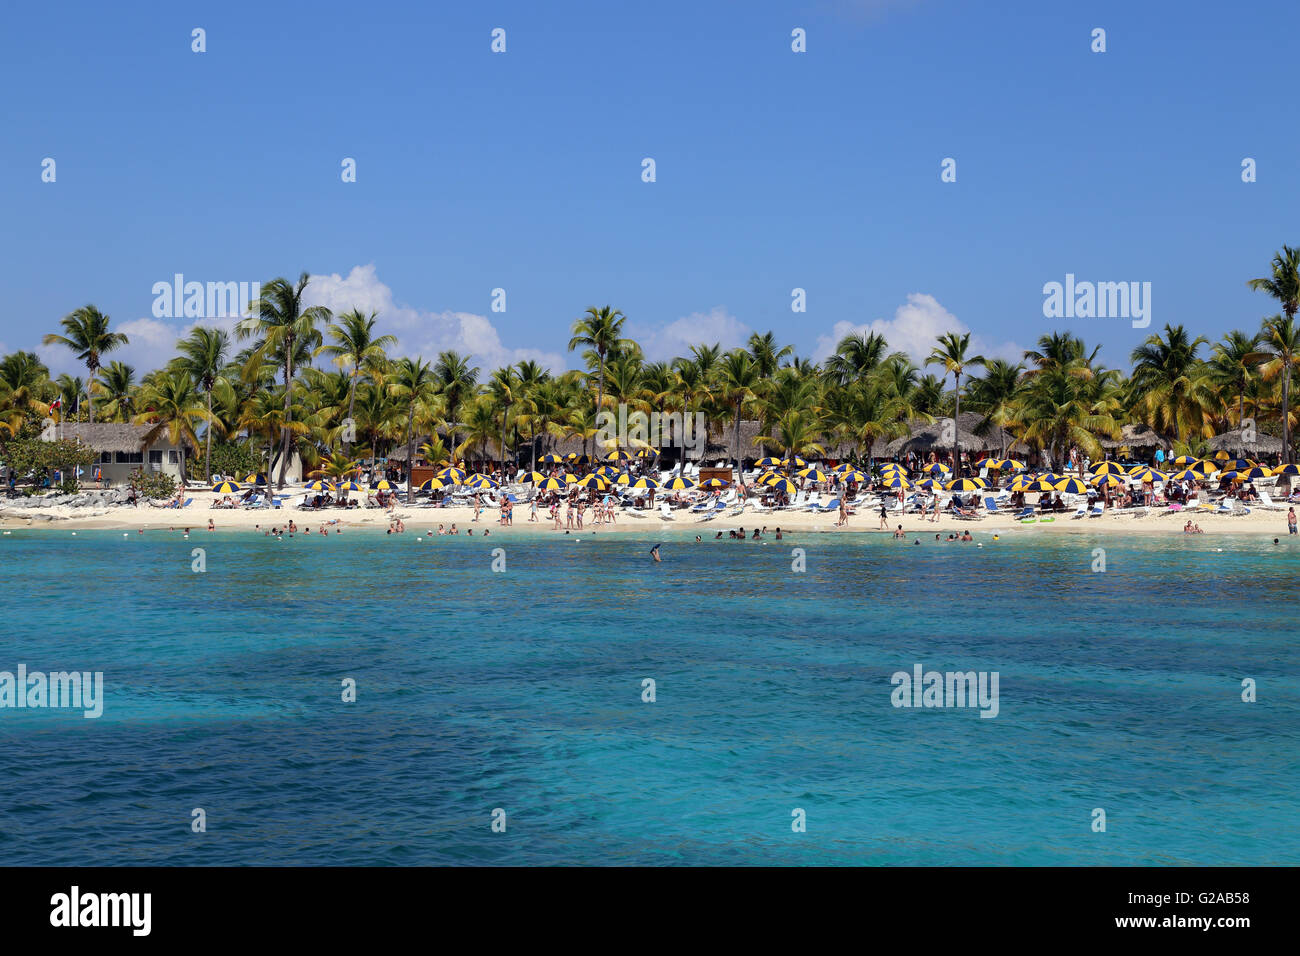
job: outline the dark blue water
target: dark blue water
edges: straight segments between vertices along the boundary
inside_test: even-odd
[[[98,720],[67,710],[0,709],[0,858],[11,864],[1292,864],[1300,861],[1296,782],[1300,777],[1300,667],[1294,609],[1300,545],[1270,538],[1088,535],[978,534],[976,544],[899,544],[873,536],[804,535],[781,542],[693,542],[693,534],[425,538],[357,532],[280,541],[253,535],[39,531],[0,538],[0,669],[103,671],[106,703]],[[894,708],[890,676],[920,663],[926,670],[999,672],[999,715],[987,720],[972,708]],[[806,549],[806,572],[792,572],[792,546]],[[192,547],[206,549],[206,572],[192,572]],[[506,571],[492,572],[492,547],[505,547]],[[1242,679],[1257,681],[1257,702],[1242,702]],[[207,832],[191,832],[193,809],[206,811]],[[356,680],[356,702],[341,701],[343,679]],[[659,566],[645,553],[654,540],[666,541]],[[1106,572],[1092,572],[1095,547],[1105,547]],[[506,832],[491,831],[493,809],[505,810]],[[642,702],[643,679],[655,680],[656,702]],[[792,832],[793,810],[805,811],[807,832]],[[1092,831],[1094,808],[1106,811],[1106,832]]]

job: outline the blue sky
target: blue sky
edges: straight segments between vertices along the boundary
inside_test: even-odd
[[[986,355],[1012,355],[1051,329],[1071,328],[1118,366],[1143,336],[1170,321],[1215,339],[1232,327],[1254,329],[1271,305],[1244,286],[1295,233],[1300,132],[1294,120],[1297,5],[1279,0],[1237,8],[1204,2],[974,3],[951,0],[820,0],[816,2],[362,4],[174,3],[7,5],[0,37],[5,132],[0,147],[0,248],[5,296],[0,345],[33,349],[67,311],[93,301],[133,338],[123,357],[144,371],[166,359],[187,321],[154,319],[152,285],[180,273],[195,281],[257,281],[309,270],[318,302],[378,309],[408,354],[467,349],[486,367],[527,357],[564,367],[570,323],[589,305],[617,305],[652,358],[681,353],[696,340],[737,345],[753,330],[773,330],[805,356],[822,357],[841,334],[873,325],[915,355],[941,330],[970,329]],[[1134,330],[1126,319],[1044,319],[1042,286],[1069,273],[1086,280],[1151,282],[1153,329]],[[73,357],[45,349],[54,371],[75,371]],[[790,311],[792,288],[807,290],[807,313]],[[957,160],[957,182],[940,182],[940,161]],[[1241,182],[1242,158],[1257,161],[1258,182]],[[357,160],[357,182],[340,181],[343,157]],[[793,28],[807,30],[807,53],[791,52]],[[192,28],[205,29],[207,52],[191,52]],[[642,158],[655,159],[657,182],[641,182]],[[491,30],[506,30],[506,53],[491,52]],[[506,312],[491,312],[492,289],[506,289]],[[1106,53],[1090,51],[1095,27],[1106,29]],[[44,158],[56,160],[56,182],[40,181]]]

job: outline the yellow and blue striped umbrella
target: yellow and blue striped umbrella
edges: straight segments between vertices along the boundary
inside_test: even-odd
[[[1089,490],[1087,485],[1082,481],[1076,477],[1069,477],[1061,480],[1054,485],[1055,490],[1064,493],[1079,495],[1084,494]]]
[[[972,479],[966,478],[959,478],[948,481],[944,486],[946,490],[953,491],[973,491],[982,489],[983,485]]]
[[[667,490],[689,490],[697,487],[691,479],[680,476],[676,476],[664,482],[662,487]]]
[[[552,477],[547,477],[536,483],[535,488],[539,491],[562,491],[566,489],[567,485],[563,480]]]
[[[922,472],[933,476],[940,476],[946,474],[951,473],[951,468],[943,463],[936,462],[925,466],[920,469]]]
[[[758,459],[755,463],[755,467],[765,469],[775,468],[781,466],[781,460],[774,457],[769,456]]]
[[[211,490],[217,493],[226,494],[240,491],[241,487],[236,483],[229,481],[223,481],[214,485]]]
[[[1172,480],[1178,481],[1189,480],[1202,480],[1206,477],[1204,473],[1194,469],[1188,468],[1171,475]]]
[[[1094,464],[1091,470],[1094,475],[1106,475],[1110,474],[1119,475],[1127,475],[1128,471],[1121,465],[1118,462],[1107,460],[1102,462]]]
[[[937,486],[942,487],[942,483],[936,479],[932,478],[926,478],[915,483],[915,487],[927,490],[932,490]]]
[[[532,471],[523,479],[527,482],[536,482],[544,480],[547,476],[540,472]]]
[[[655,479],[648,477],[639,477],[629,486],[633,489],[656,489],[660,487],[659,482]]]
[[[658,457],[660,453],[657,449],[647,447],[638,450],[636,457],[640,459],[646,459]]]
[[[842,473],[841,478],[845,483],[852,483],[862,484],[868,479],[864,473],[854,470]]]
[[[700,482],[699,487],[703,489],[714,490],[724,488],[729,486],[731,482],[717,478],[711,478],[704,481]]]
[[[1268,477],[1273,473],[1268,468],[1256,465],[1240,472],[1245,478],[1254,479],[1259,478]]]
[[[774,482],[781,479],[783,476],[776,472],[769,471],[764,473],[757,478],[757,483],[764,485],[770,485]]]
[[[445,486],[443,482],[436,478],[430,478],[418,486],[418,491],[429,492],[443,489]]]
[[[257,485],[259,486],[267,484],[267,477],[265,474],[258,473],[247,475],[244,479],[244,483]]]
[[[561,456],[554,453],[549,453],[542,456],[538,459],[539,462],[545,464],[561,464],[566,460]]]
[[[1221,469],[1226,470],[1239,470],[1251,467],[1254,463],[1249,460],[1242,458],[1231,458],[1227,452],[1220,452],[1221,458],[1216,456],[1215,460]]]
[[[498,487],[498,483],[486,475],[480,474],[474,474],[463,483],[475,489],[494,489]]]
[[[1023,489],[1017,489],[1029,492],[1045,493],[1049,493],[1055,490],[1054,480],[1060,480],[1058,475],[1051,478],[1047,476],[1042,476],[1028,482]]]
[[[371,484],[371,490],[392,490],[393,486],[387,479],[382,479]]]
[[[1024,492],[1029,490],[1029,486],[1035,481],[1029,475],[1019,475],[1010,482],[1008,489],[1014,492]]]
[[[1022,461],[1009,458],[1000,460],[1000,470],[1026,471],[1027,465]]]
[[[1194,456],[1186,455],[1182,455],[1173,459],[1171,463],[1173,464],[1185,466],[1192,466],[1197,464],[1201,460]]]
[[[1096,487],[1106,487],[1117,488],[1125,486],[1125,482],[1117,476],[1112,474],[1096,475],[1091,479],[1091,483]]]
[[[909,481],[901,475],[892,475],[886,477],[883,481],[883,486],[895,490],[901,489],[905,490],[911,487]]]
[[[769,486],[776,492],[792,495],[797,493],[797,488],[788,478],[780,478]]]
[[[620,486],[626,486],[630,484],[632,480],[632,478],[630,474],[626,472],[620,472],[613,480],[613,484]]]
[[[810,466],[797,472],[798,476],[814,483],[827,481],[827,474],[814,466]]]
[[[362,489],[360,485],[354,481],[348,480],[337,483],[334,487],[334,490],[344,492],[361,491]]]
[[[1217,476],[1221,480],[1236,482],[1246,481],[1246,475],[1242,472],[1235,470],[1229,470],[1223,472]]]
[[[781,465],[787,467],[792,467],[801,468],[807,466],[807,461],[796,455],[790,455],[781,461]]]
[[[577,481],[576,484],[581,487],[589,489],[604,490],[608,485],[602,477],[594,473],[592,473]]]
[[[1276,476],[1295,476],[1300,475],[1300,466],[1292,463],[1286,463],[1278,466],[1272,469],[1271,473]]]
[[[888,462],[879,467],[883,475],[895,474],[908,475],[908,468],[898,463]]]
[[[573,484],[578,481],[578,477],[572,473],[566,472],[561,477],[566,484]]]
[[[330,490],[331,486],[324,481],[318,479],[310,482],[304,487],[308,490],[315,491],[325,491]]]
[[[445,482],[450,482],[454,484],[460,484],[464,483],[466,474],[464,470],[453,466],[449,466],[436,473],[436,477]]]
[[[633,456],[630,452],[619,449],[607,456],[606,461],[611,462],[625,462],[633,460]]]

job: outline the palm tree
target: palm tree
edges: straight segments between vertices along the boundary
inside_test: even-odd
[[[17,434],[29,415],[44,415],[48,410],[48,400],[52,391],[48,369],[34,352],[18,351],[5,356],[0,362],[0,427],[9,435]]]
[[[975,431],[982,435],[988,427],[998,427],[1002,434],[1001,454],[1005,457],[1006,447],[1004,426],[1008,419],[1006,411],[1017,393],[1024,368],[1018,363],[1014,365],[1002,359],[991,359],[985,364],[983,376],[968,383],[968,405],[983,416]]]
[[[1269,356],[1261,370],[1267,368],[1273,370],[1265,376],[1270,379],[1276,376],[1279,366],[1283,374],[1283,422],[1284,462],[1292,462],[1289,420],[1289,385],[1291,360],[1283,355],[1290,352],[1291,333],[1296,315],[1300,308],[1300,249],[1284,245],[1281,252],[1274,255],[1271,264],[1271,276],[1249,280],[1248,284],[1251,289],[1267,293],[1280,303],[1286,322],[1282,322],[1278,316],[1265,320],[1262,335],[1266,343],[1262,351]]]
[[[837,385],[844,386],[850,382],[864,378],[880,366],[886,355],[887,343],[884,337],[874,332],[849,335],[840,340],[833,355],[827,361],[824,374]]]
[[[48,334],[43,337],[43,345],[62,345],[77,353],[77,358],[83,361],[91,379],[95,376],[101,365],[101,356],[129,343],[126,335],[109,331],[110,318],[101,312],[93,305],[88,305],[74,311],[61,320],[65,335]],[[89,396],[89,421],[94,422],[93,396]]]
[[[725,356],[720,369],[719,379],[722,397],[727,404],[734,420],[736,467],[737,476],[743,472],[743,453],[740,447],[740,426],[745,404],[753,400],[760,379],[759,368],[747,352],[741,349],[734,349]]]
[[[273,279],[262,289],[260,298],[251,306],[258,314],[237,325],[239,339],[254,337],[260,339],[251,359],[259,364],[272,354],[282,362],[284,394],[284,426],[281,433],[281,456],[277,487],[283,490],[289,455],[292,415],[292,384],[299,359],[298,348],[314,349],[320,345],[321,334],[316,325],[329,322],[331,311],[323,306],[303,307],[303,293],[311,278],[305,270],[294,285],[284,278]]]
[[[102,395],[106,401],[100,408],[106,420],[117,421],[124,421],[130,417],[134,409],[134,400],[136,388],[134,367],[115,360],[100,369],[99,378],[91,382],[90,388],[92,392]]]
[[[146,446],[165,433],[173,445],[179,446],[182,480],[186,474],[186,447],[197,448],[199,444],[195,427],[199,423],[207,420],[208,413],[188,372],[179,369],[163,372],[154,377],[142,389],[139,402],[146,409],[135,416],[134,423],[152,425],[142,438],[142,445]]]
[[[1249,335],[1242,330],[1233,330],[1225,335],[1222,341],[1213,346],[1213,357],[1209,363],[1211,374],[1215,381],[1226,388],[1231,388],[1236,391],[1238,402],[1237,422],[1239,426],[1244,418],[1245,393],[1258,363],[1250,360],[1251,353],[1256,353],[1260,334]]]
[[[407,413],[406,432],[407,466],[406,470],[407,502],[411,502],[411,467],[413,463],[413,429],[418,409],[428,405],[438,397],[438,385],[431,366],[418,357],[416,359],[404,358],[397,362],[389,379],[389,386],[393,396],[406,404]]]
[[[1300,362],[1300,331],[1293,315],[1279,314],[1265,320],[1261,332],[1259,350],[1250,354],[1249,359],[1259,363],[1261,376],[1269,382],[1281,374],[1282,380],[1281,410],[1284,463],[1293,463],[1290,428],[1289,387],[1292,369]]]
[[[510,411],[516,402],[519,385],[515,369],[510,366],[494,370],[487,384],[486,396],[494,410],[494,414],[499,411],[501,423],[500,446],[502,472],[504,480],[509,480],[509,470],[506,463],[507,455],[507,435]]]
[[[211,484],[211,453],[212,433],[216,424],[212,411],[213,393],[221,379],[230,345],[230,337],[224,329],[196,325],[185,339],[180,340],[177,345],[180,355],[172,361],[171,367],[188,373],[191,378],[205,394],[207,406],[207,426],[205,430],[205,481]]]
[[[1214,405],[1215,399],[1207,370],[1197,356],[1200,346],[1208,342],[1202,335],[1192,340],[1184,327],[1165,324],[1164,334],[1152,335],[1133,351],[1131,358],[1135,364],[1129,390],[1138,398],[1136,404],[1145,410],[1148,423],[1158,430],[1170,432],[1173,439],[1183,441],[1185,429],[1190,427],[1204,433],[1206,413]]]
[[[622,344],[620,333],[626,317],[622,312],[608,305],[601,308],[589,307],[585,314],[573,323],[572,336],[568,344],[568,351],[573,351],[580,347],[587,347],[596,353],[599,381],[596,407],[597,413],[603,409],[606,356]]]
[[[474,394],[480,369],[475,366],[470,366],[468,357],[461,355],[454,351],[444,351],[439,354],[434,367],[434,372],[445,400],[446,412],[450,429],[450,440],[453,453],[457,451],[457,425],[460,420],[464,404]]]
[[[961,333],[949,332],[940,336],[937,345],[926,360],[926,365],[942,365],[946,372],[954,376],[953,455],[952,461],[955,475],[960,472],[960,463],[959,450],[960,380],[967,367],[984,365],[986,361],[983,356],[967,356],[971,332]]]
[[[769,331],[760,335],[756,332],[751,334],[748,341],[748,349],[752,357],[760,378],[769,379],[775,374],[781,359],[793,354],[793,347],[788,345],[780,348],[776,343],[775,332]]]
[[[391,335],[374,336],[374,330],[377,320],[377,313],[372,311],[368,317],[357,309],[339,315],[337,321],[326,330],[333,342],[321,347],[320,352],[332,356],[339,367],[347,370],[350,383],[347,418],[352,421],[355,409],[355,393],[357,380],[365,374],[376,380],[388,362],[386,350],[397,345],[397,339]],[[349,450],[352,442],[344,440],[344,449]]]

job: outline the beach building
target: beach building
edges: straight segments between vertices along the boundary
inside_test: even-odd
[[[124,485],[136,469],[168,474],[179,481],[183,474],[183,449],[171,443],[165,432],[146,444],[145,439],[153,426],[118,423],[51,423],[41,433],[41,439],[46,441],[65,440],[77,441],[95,453],[95,463],[80,476],[84,483],[99,481],[106,485]]]

